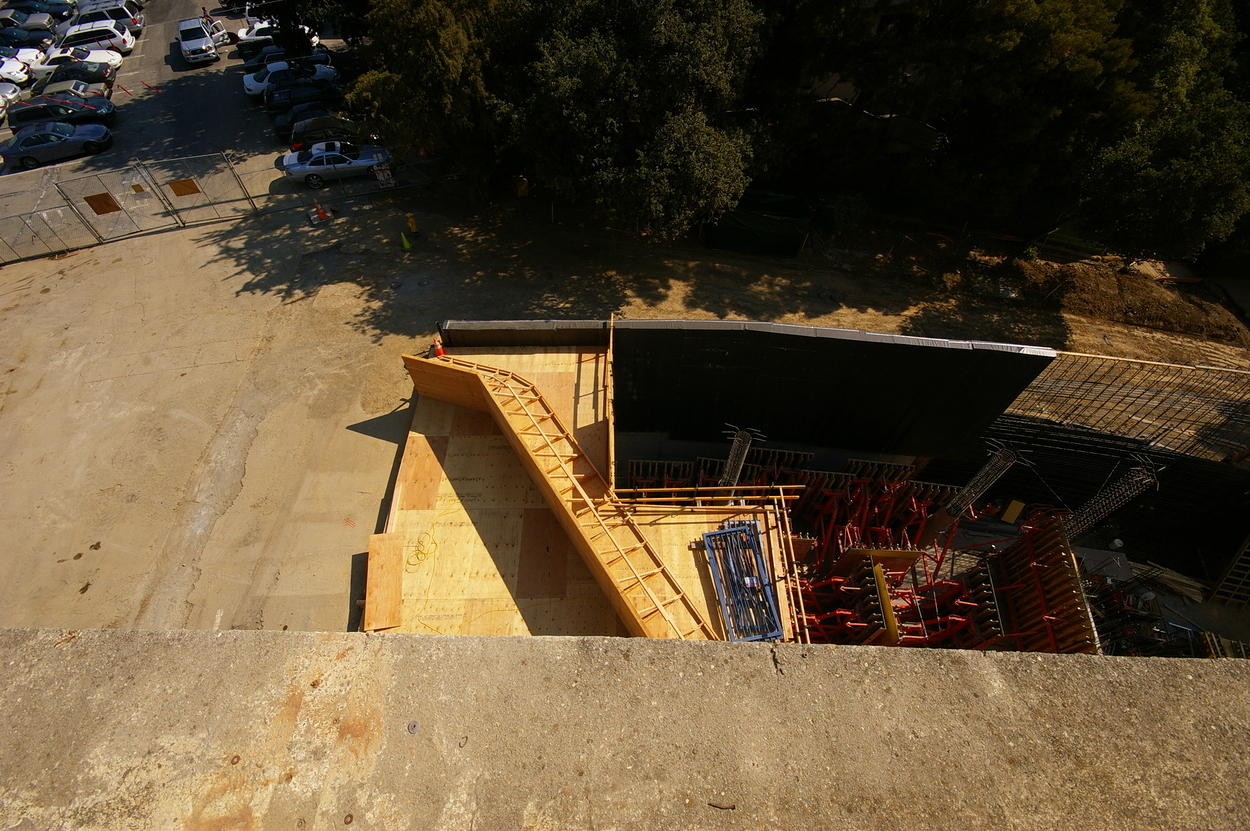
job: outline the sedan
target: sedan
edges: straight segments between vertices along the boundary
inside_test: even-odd
[[[98,124],[87,124],[71,125],[62,123],[51,122],[29,125],[17,131],[9,141],[0,145],[0,156],[4,158],[6,168],[32,169],[43,163],[62,159],[84,153],[96,153],[108,148],[112,142],[112,135],[108,128]]]
[[[0,61],[0,80],[20,85],[26,83],[30,77],[29,68],[19,60],[11,58],[5,58]]]
[[[28,31],[52,29],[56,22],[51,15],[44,13],[30,13],[10,8],[0,9],[0,27],[7,28],[15,28]]]
[[[108,65],[91,61],[81,61],[59,66],[49,75],[37,80],[31,90],[36,94],[42,93],[48,84],[69,80],[79,80],[94,84],[103,83],[111,87],[116,75],[116,70]]]
[[[288,178],[301,179],[312,189],[323,188],[327,180],[366,175],[377,165],[389,163],[391,156],[383,147],[370,145],[358,146],[345,142],[322,142],[307,150],[285,154],[275,159],[274,166]]]
[[[236,42],[241,49],[253,49],[272,44],[274,37],[278,34],[279,28],[276,22],[257,18],[246,18],[244,27],[238,30]],[[319,38],[306,26],[299,27],[308,37],[314,47],[319,43]]]
[[[42,62],[30,65],[30,73],[36,78],[41,78],[52,74],[59,66],[87,61],[104,64],[116,69],[121,66],[123,59],[120,54],[112,50],[89,49],[78,47],[53,49]]]
[[[320,142],[336,140],[368,144],[377,142],[377,136],[367,134],[360,125],[346,118],[338,116],[323,116],[300,121],[292,126],[290,138],[290,151],[297,151],[307,149]]]
[[[264,46],[257,55],[246,61],[243,65],[243,69],[246,74],[251,74],[276,61],[287,60],[285,47],[277,45]],[[318,46],[307,55],[298,56],[292,60],[298,63],[332,64],[333,60],[332,54],[323,46]]]
[[[265,107],[270,112],[279,112],[288,109],[297,104],[317,101],[331,103],[339,101],[343,98],[342,90],[335,85],[309,81],[304,81],[288,86],[267,89],[264,95]]]
[[[273,130],[279,142],[288,145],[294,125],[299,122],[320,117],[330,116],[335,113],[325,104],[319,101],[313,101],[308,103],[296,104],[286,111],[275,114],[273,118]]]
[[[285,61],[277,61],[266,66],[255,73],[243,77],[244,92],[252,96],[262,95],[268,87],[299,80],[324,81],[337,80],[338,72],[330,66],[295,64]]]
[[[53,121],[72,124],[96,122],[110,125],[115,119],[116,113],[115,105],[107,99],[93,97],[89,99],[67,95],[51,96],[44,95],[13,103],[8,112],[8,122],[11,129],[17,129],[23,125]]]
[[[43,49],[52,44],[56,38],[52,31],[43,29],[31,31],[11,27],[0,30],[0,46],[25,47]]]
[[[0,82],[0,102],[7,106],[21,97],[22,91],[18,86],[8,82]]]
[[[20,10],[29,13],[45,13],[58,20],[64,20],[74,15],[76,4],[59,0],[10,0],[5,4],[7,8]]]
[[[43,51],[39,49],[26,47],[21,48],[9,46],[0,46],[0,57],[14,59],[18,60],[25,64],[30,65],[41,62],[44,57]]]
[[[90,83],[80,80],[64,80],[49,84],[42,89],[42,94],[50,96],[67,94],[86,99],[97,98],[112,98],[112,89],[104,83]]]

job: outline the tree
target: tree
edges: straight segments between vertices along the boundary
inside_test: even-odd
[[[525,173],[535,187],[646,232],[666,236],[681,234],[694,222],[731,208],[745,187],[749,148],[745,135],[725,122],[724,113],[734,105],[757,42],[759,18],[747,0],[526,0],[506,4],[467,0],[378,0],[370,14],[370,68],[353,87],[350,100],[368,111],[391,141],[404,145],[435,143],[451,149],[480,175]]]
[[[667,238],[735,205],[747,183],[746,166],[750,157],[747,136],[726,123],[724,115],[734,104],[755,47],[759,17],[745,0],[586,0],[541,0],[532,4],[532,30],[538,32],[535,56],[508,94],[518,114],[517,151],[543,184],[563,197],[590,205],[605,215]]]
[[[1125,137],[1099,154],[1086,188],[1083,218],[1090,230],[1130,254],[1193,258],[1210,243],[1228,238],[1250,208],[1250,105],[1225,87],[1236,71],[1235,48],[1239,37],[1232,5],[1226,0],[1191,0],[1162,2],[1142,0],[1126,22],[1140,56],[1139,82],[1159,100],[1157,111],[1133,126]]]
[[[367,114],[377,129],[398,147],[426,145],[456,147],[465,145],[476,134],[485,133],[487,125],[477,123],[487,98],[482,66],[488,51],[479,31],[482,15],[476,4],[439,0],[377,0],[369,14],[368,24],[371,35],[367,53],[368,70],[354,83],[348,100]]]

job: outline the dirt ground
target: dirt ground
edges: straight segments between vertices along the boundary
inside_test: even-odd
[[[1250,367],[1250,331],[1214,285],[1161,283],[1133,264],[1109,256],[1075,263],[1023,262],[995,253],[961,247],[938,235],[880,232],[853,240],[848,248],[819,239],[796,259],[759,257],[705,248],[696,244],[641,245],[628,235],[550,223],[538,207],[514,202],[487,216],[445,225],[432,217],[422,254],[437,259],[449,249],[481,279],[498,279],[500,289],[525,292],[536,280],[561,281],[569,290],[562,296],[545,296],[534,310],[548,314],[610,311],[620,317],[752,319],[936,337],[1016,342],[1121,357],[1244,368]]]
[[[452,213],[432,197],[394,195],[389,203],[341,205],[335,221],[314,230],[298,212],[281,213],[124,240],[59,258],[8,265],[0,277],[0,515],[4,520],[7,556],[0,559],[0,626],[346,629],[355,623],[368,537],[384,514],[388,482],[407,426],[411,388],[398,355],[424,349],[440,319],[648,317],[757,319],[923,335],[1029,343],[1132,357],[1246,367],[1246,330],[1227,322],[1224,310],[1171,288],[1157,294],[1152,325],[1183,305],[1207,311],[1186,325],[1219,340],[1132,324],[1143,307],[1125,302],[1106,312],[1093,301],[1087,275],[1032,274],[921,240],[865,252],[825,246],[794,262],[728,254],[689,245],[642,245],[625,235],[553,224],[536,203],[507,204],[478,217]],[[420,228],[404,251],[399,236],[410,220]],[[1117,282],[1116,297],[1126,295],[1127,276]]]

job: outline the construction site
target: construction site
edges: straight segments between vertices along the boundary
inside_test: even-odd
[[[1248,657],[1250,469],[1250,373],[1079,355],[1041,348],[764,324],[674,321],[448,322],[428,355],[403,357],[415,389],[411,426],[394,478],[385,529],[370,539],[363,629],[453,635],[625,635],[686,640],[768,641],[1173,657]],[[1167,515],[1179,505],[1194,528]]]
[[[911,329],[852,302],[834,318],[797,314],[787,324],[703,319],[697,296],[724,298],[730,282],[790,302],[795,284],[712,272],[658,305],[567,306],[571,277],[526,279],[487,261],[440,264],[461,238],[431,231],[410,261],[345,250],[326,228],[316,251],[276,217],[234,255],[278,257],[226,277],[198,231],[102,246],[62,262],[8,265],[1,478],[9,539],[0,573],[9,589],[0,605],[0,702],[8,743],[0,758],[0,829],[154,829],[766,829],[1235,829],[1250,825],[1250,679],[1246,540],[1250,527],[1250,378],[1239,350],[1210,343],[1192,352],[1121,350],[1157,361],[1078,354],[1128,327],[1071,320],[1070,352],[1016,330],[980,342]],[[272,291],[247,290],[260,273],[292,277]],[[517,290],[555,298],[538,309]]]

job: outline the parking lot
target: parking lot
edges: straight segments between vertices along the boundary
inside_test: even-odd
[[[155,0],[145,8],[146,27],[131,55],[126,57],[117,77],[112,99],[118,108],[113,147],[99,154],[0,176],[0,218],[58,207],[67,201],[55,184],[97,174],[119,173],[117,180],[103,183],[124,190],[131,188],[129,166],[137,162],[178,177],[180,168],[167,160],[211,154],[226,154],[239,182],[220,187],[222,200],[236,199],[239,205],[189,218],[216,218],[224,214],[313,204],[314,194],[299,183],[286,180],[273,168],[274,157],[285,149],[273,136],[268,115],[242,91],[244,54],[234,45],[220,47],[221,61],[193,66],[184,62],[175,39],[178,20],[199,16],[202,3],[193,0]],[[324,201],[379,189],[372,177],[335,182],[316,196]],[[241,13],[210,7],[210,12],[234,32],[245,24]],[[220,158],[213,169],[225,178],[229,169]],[[89,190],[97,184],[89,179],[78,190]],[[141,221],[132,230],[153,230]],[[214,166],[211,158],[200,166]]]

